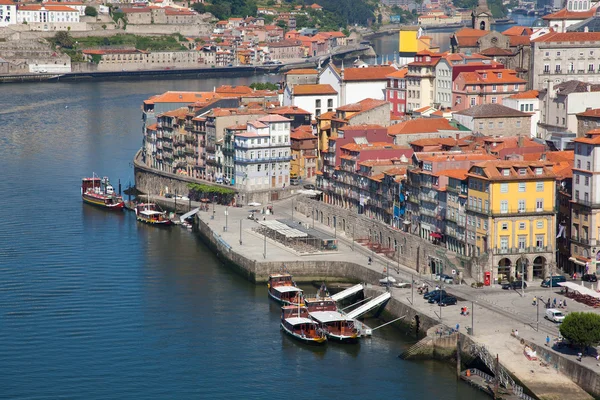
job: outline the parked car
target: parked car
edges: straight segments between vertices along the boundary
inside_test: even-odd
[[[169,193],[165,193],[165,198],[173,198],[173,194]]]
[[[445,283],[452,284],[454,280],[453,281],[453,277],[445,274],[438,274],[439,278],[435,280],[437,280]]]
[[[456,305],[457,303],[457,298],[452,296],[446,296],[448,297],[443,297],[439,302],[438,300],[438,305],[443,306]]]
[[[594,274],[585,274],[582,276],[582,280],[588,282],[597,282],[597,276]]]
[[[302,187],[304,187],[304,189],[311,190],[315,190],[316,188],[314,184],[306,184]]]
[[[554,275],[556,276],[552,276],[551,282],[551,286],[554,287],[559,287],[558,283],[565,282],[566,282],[566,277],[561,275]],[[541,286],[544,287],[549,287],[550,285],[550,281],[547,277],[542,283]]]
[[[565,317],[565,316],[560,310],[554,309],[547,309],[546,311],[545,318],[549,320],[550,321],[558,323],[562,323]]]
[[[515,281],[508,283],[502,284],[502,289],[508,290],[509,289],[518,290],[516,289],[521,289],[522,287],[526,289],[527,287],[527,283],[519,280],[520,281]]]
[[[433,296],[429,297],[428,302],[432,304],[434,303],[438,303],[438,302],[446,297],[452,297],[445,292],[446,291],[441,291],[441,292]]]
[[[427,300],[432,297],[437,295],[441,292],[445,295],[447,294],[446,291],[437,289],[439,290],[434,290],[427,293],[422,297],[426,300]]]

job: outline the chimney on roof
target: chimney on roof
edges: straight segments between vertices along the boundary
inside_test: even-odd
[[[546,161],[547,159],[546,153],[542,153],[542,154],[540,158],[541,161]]]

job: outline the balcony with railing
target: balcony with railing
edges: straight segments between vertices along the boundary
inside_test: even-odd
[[[284,162],[291,161],[291,156],[286,156],[288,157],[265,157],[257,158],[235,157],[235,162],[238,163],[244,164],[255,163],[263,163],[280,162]]]
[[[572,200],[573,203],[579,205],[587,207],[597,209],[595,208],[600,208],[600,203],[596,202],[592,202],[588,200],[585,200],[577,198]]]
[[[554,253],[554,248],[550,246],[532,246],[530,247],[526,247],[518,248],[520,247],[502,248],[495,248],[491,250],[494,255],[508,255],[519,254],[542,253]]]
[[[595,239],[586,238],[575,236],[571,236],[571,242],[573,242],[582,245],[596,246],[597,244],[597,240]]]

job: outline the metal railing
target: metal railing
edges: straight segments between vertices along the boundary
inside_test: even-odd
[[[528,246],[530,247],[518,248],[513,247],[511,248],[496,248],[492,249],[493,255],[500,255],[519,254],[524,253],[522,254],[533,253],[551,253],[555,250],[550,246],[540,246],[542,247],[534,246]]]

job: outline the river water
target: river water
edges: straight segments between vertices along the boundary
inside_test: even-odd
[[[140,225],[130,213],[109,213],[81,203],[80,178],[95,173],[111,176],[114,185],[120,177],[123,187],[132,179],[131,159],[141,144],[140,103],[151,95],[169,90],[209,90],[221,84],[250,84],[248,78],[239,79],[27,84],[3,86],[0,101],[0,158],[1,162],[0,197],[4,216],[0,225],[0,397],[24,399],[191,398],[274,398],[300,394],[304,398],[363,398],[484,399],[483,395],[455,379],[453,367],[440,363],[403,361],[396,357],[410,344],[403,332],[384,328],[358,346],[329,345],[321,349],[308,348],[289,339],[278,330],[279,308],[267,299],[266,287],[253,285],[221,265],[216,257],[191,233],[178,227],[166,230]]]

